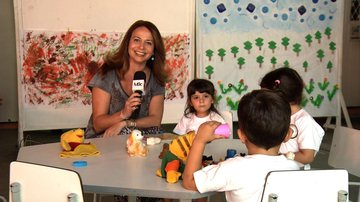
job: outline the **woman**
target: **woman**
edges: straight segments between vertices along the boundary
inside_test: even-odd
[[[92,92],[92,113],[85,134],[86,138],[98,137],[102,135],[106,137],[122,134],[128,134],[135,127],[142,130],[144,134],[153,134],[160,133],[160,126],[163,114],[165,87],[164,89],[165,79],[164,71],[165,59],[165,51],[163,42],[159,31],[153,23],[146,21],[138,20],[127,31],[119,47],[116,52],[108,56],[98,72],[94,76],[88,85]],[[132,84],[135,72],[143,71],[146,76],[145,91],[142,96],[138,93],[134,93],[132,89]],[[130,118],[134,111],[140,106],[138,118],[134,119]]]

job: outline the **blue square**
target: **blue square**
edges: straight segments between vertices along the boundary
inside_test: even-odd
[[[222,3],[218,5],[217,4],[217,9],[219,13],[221,13],[227,10],[226,9],[226,8],[224,4]]]
[[[250,3],[249,3],[246,9],[250,12],[253,13],[255,9],[255,5],[254,5]]]
[[[300,15],[304,15],[302,14],[306,13],[306,8],[303,6],[302,6],[298,8],[298,11]]]

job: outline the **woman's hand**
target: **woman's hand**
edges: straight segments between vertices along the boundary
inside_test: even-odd
[[[113,125],[107,129],[105,131],[103,135],[103,137],[109,137],[117,135],[120,133],[121,129],[125,127],[126,125],[126,121],[123,121],[119,122]]]
[[[141,95],[138,93],[133,93],[126,101],[123,109],[122,110],[122,115],[127,118],[130,117],[134,110],[136,110],[141,104]]]

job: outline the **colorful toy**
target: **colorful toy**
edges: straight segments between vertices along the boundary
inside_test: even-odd
[[[61,145],[64,151],[73,151],[76,147],[84,142],[84,131],[81,129],[73,129],[66,132],[61,135]]]
[[[134,129],[129,136],[126,143],[127,143],[127,151],[130,157],[131,156],[143,156],[143,157],[147,156],[148,152],[147,146],[142,142],[143,136],[140,130]]]
[[[178,138],[172,140],[170,144],[166,145],[167,143],[163,146],[163,150],[159,156],[159,158],[162,156],[161,168],[156,171],[156,175],[160,177],[166,178],[168,183],[176,183],[179,179],[184,171],[185,165],[191,146],[196,135],[194,131],[191,131],[186,134],[178,137]]]
[[[228,124],[226,123],[224,124],[222,124],[218,126],[214,132],[214,134],[220,135],[226,138],[229,138],[231,131],[230,133],[230,128]]]
[[[84,143],[84,130],[80,129],[72,129],[62,134],[60,138],[61,139],[60,143],[63,150],[60,154],[60,157],[69,157],[88,156],[96,156],[100,154],[101,153],[97,150],[95,145],[91,143]]]

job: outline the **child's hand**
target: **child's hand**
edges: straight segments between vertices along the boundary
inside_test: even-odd
[[[215,121],[209,121],[207,122],[203,122],[205,123],[201,124],[197,132],[197,134],[195,138],[202,142],[202,143],[206,143],[210,142],[215,139],[225,138],[223,136],[219,135],[215,135],[214,133],[215,129],[222,123]]]

